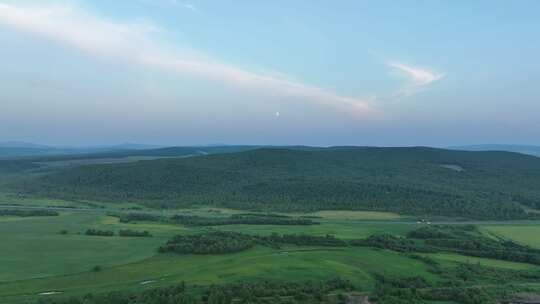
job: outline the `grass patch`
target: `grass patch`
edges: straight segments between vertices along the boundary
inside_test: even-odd
[[[89,228],[107,229],[113,227],[121,227],[125,225],[106,225],[102,224],[103,215],[95,214],[71,213],[63,213],[59,216],[43,218],[29,218],[22,220],[10,220],[0,221],[0,282],[61,275],[87,271],[97,265],[107,267],[139,261],[155,254],[156,248],[175,232],[170,230],[160,228],[153,238],[99,237],[88,237],[84,235],[84,231]],[[60,230],[66,230],[68,234],[62,235]],[[155,229],[143,228],[153,233]],[[136,229],[142,229],[141,225]],[[176,226],[176,230],[182,229]]]
[[[420,275],[435,282],[439,278],[428,271],[422,262],[393,252],[364,248],[341,248],[337,251],[330,248],[317,248],[301,247],[305,249],[317,249],[296,251],[297,247],[293,246],[279,250],[259,247],[243,252],[233,254],[200,256],[194,255],[179,256],[174,254],[165,254],[153,257],[141,262],[110,268],[106,268],[99,272],[88,272],[80,274],[14,282],[0,285],[0,302],[9,299],[25,299],[24,295],[32,294],[52,290],[61,291],[65,294],[83,294],[91,291],[96,292],[123,289],[137,290],[143,287],[140,282],[155,280],[151,287],[168,285],[188,280],[191,284],[205,284],[233,282],[238,281],[277,280],[294,281],[319,280],[337,276],[351,280],[359,289],[373,289],[375,282],[371,273],[385,274],[390,273],[398,277],[416,275]]]
[[[348,239],[354,239],[365,238],[374,234],[387,233],[401,235],[405,235],[416,227],[415,225],[403,224],[368,224],[346,223],[338,223],[326,222],[319,225],[301,226],[267,225],[259,225],[255,226],[249,225],[236,225],[216,226],[215,229],[226,231],[230,231],[263,235],[267,235],[274,232],[280,234],[306,234],[320,236],[333,235],[339,238]]]
[[[540,248],[540,224],[532,225],[525,224],[521,225],[495,225],[481,226],[486,230],[497,235],[517,242],[521,244],[526,245],[537,248]]]

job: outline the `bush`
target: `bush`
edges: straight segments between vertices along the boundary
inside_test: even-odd
[[[114,231],[108,230],[107,230],[88,229],[87,229],[85,233],[86,235],[95,236],[114,236]]]
[[[127,229],[125,230],[119,230],[118,234],[122,237],[152,237],[152,235],[147,231],[139,231]]]

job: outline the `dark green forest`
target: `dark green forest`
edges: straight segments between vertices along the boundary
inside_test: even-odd
[[[413,215],[450,216],[483,219],[523,219],[538,216],[526,213],[522,207],[540,208],[540,158],[507,152],[471,152],[426,148],[362,148],[342,147],[322,149],[275,149],[267,148],[242,152],[186,158],[166,159],[120,164],[82,166],[55,172],[14,186],[19,192],[61,198],[75,199],[89,197],[111,201],[135,201],[151,207],[187,207],[195,205],[208,205],[253,210],[280,211],[355,210],[389,211]]]
[[[63,299],[41,299],[36,304],[157,304],[214,304],[247,303],[281,303],[285,304],[316,303],[324,303],[329,304],[346,303],[341,293],[352,289],[353,287],[349,281],[337,278],[325,281],[315,282],[286,282],[266,281],[254,283],[241,282],[232,284],[208,286],[210,287],[189,286],[182,284],[166,288],[152,289],[137,293],[127,293],[115,292],[98,295],[88,294],[82,297]],[[334,292],[338,292],[338,295],[330,295]]]

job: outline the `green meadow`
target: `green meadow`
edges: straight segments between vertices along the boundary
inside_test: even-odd
[[[199,284],[204,284],[263,279],[314,280],[340,276],[349,279],[361,289],[371,289],[374,283],[373,273],[390,273],[399,276],[421,275],[435,281],[436,276],[428,272],[422,262],[392,251],[366,248],[334,248],[311,246],[304,247],[290,246],[278,249],[263,247],[257,247],[240,253],[217,255],[188,255],[158,254],[156,249],[174,235],[186,233],[199,233],[209,228],[201,227],[184,227],[180,225],[151,222],[120,223],[118,218],[109,216],[102,210],[87,211],[62,211],[59,216],[45,217],[0,217],[0,303],[13,303],[41,297],[40,293],[57,291],[67,295],[123,289],[135,289],[172,284],[184,281]],[[291,233],[323,236],[329,234],[345,239],[363,238],[376,233],[389,232],[403,235],[415,226],[408,224],[380,224],[325,220],[320,225],[300,226],[266,225],[225,225],[212,228],[227,231],[239,231],[252,234]],[[153,238],[92,236],[84,235],[85,229],[117,230],[122,229],[145,230],[151,232]],[[191,210],[198,214],[206,210]],[[99,265],[100,271],[92,270]],[[212,209],[211,214],[218,214]],[[68,232],[61,234],[62,229]],[[233,211],[220,210],[229,213]]]
[[[188,227],[169,223],[140,221],[121,223],[117,217],[108,216],[106,212],[117,209],[99,209],[62,211],[59,216],[37,217],[0,217],[0,303],[29,303],[43,297],[60,297],[121,290],[140,290],[186,282],[193,284],[207,285],[242,281],[253,282],[260,280],[287,280],[294,281],[321,280],[338,277],[350,280],[359,291],[370,291],[374,289],[377,276],[396,278],[421,277],[433,284],[444,280],[444,276],[432,270],[429,264],[408,254],[394,251],[367,247],[332,247],[287,245],[279,248],[257,246],[248,250],[230,254],[196,255],[161,254],[156,250],[174,235],[202,233],[210,229],[260,235],[269,235],[273,233],[321,236],[331,235],[345,240],[364,239],[372,235],[387,234],[406,236],[408,232],[419,227],[415,222],[397,221],[396,215],[370,212],[319,212],[318,225],[227,225],[208,227]],[[539,268],[530,264],[467,256],[441,252],[424,255],[450,270],[461,264],[471,264],[514,271],[532,271]],[[534,236],[540,229],[540,225],[491,225],[481,226],[486,235],[508,238],[534,246],[538,245]],[[149,232],[153,237],[85,236],[86,229],[111,230],[129,229]],[[179,212],[204,216],[227,216],[240,213],[237,209],[199,208],[199,209],[167,211],[167,213]],[[57,295],[39,295],[56,291]]]
[[[484,226],[486,230],[494,234],[494,235],[513,240],[514,241],[537,248],[540,248],[540,225],[536,224],[529,224],[509,225],[506,224],[502,225],[490,225]]]

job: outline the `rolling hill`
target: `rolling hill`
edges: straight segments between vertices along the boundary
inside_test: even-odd
[[[35,157],[58,156],[104,153],[115,151],[137,150],[152,149],[159,148],[156,146],[134,144],[129,144],[129,143],[111,146],[67,147],[61,147],[49,146],[17,141],[12,141],[8,142],[0,142],[0,159],[5,159],[27,157]]]
[[[122,158],[139,156],[154,157],[171,157],[194,156],[221,153],[231,153],[250,150],[258,148],[258,146],[201,146],[185,147],[182,146],[178,147],[170,147],[151,149],[131,149],[107,151],[102,151],[90,153],[63,155],[55,155],[36,157],[29,159],[34,162],[64,161],[71,160],[96,159],[115,158]]]
[[[174,158],[119,164],[81,166],[62,170],[16,185],[18,191],[51,197],[68,198],[92,198],[113,201],[136,201],[152,207],[177,207],[201,204],[253,210],[294,211],[337,210],[365,210],[392,211],[407,214],[453,216],[482,219],[524,219],[535,215],[526,213],[522,207],[540,208],[540,158],[508,152],[467,152],[419,147],[404,148],[335,147],[331,148],[303,149],[265,148],[234,153],[218,154],[187,158]]]

